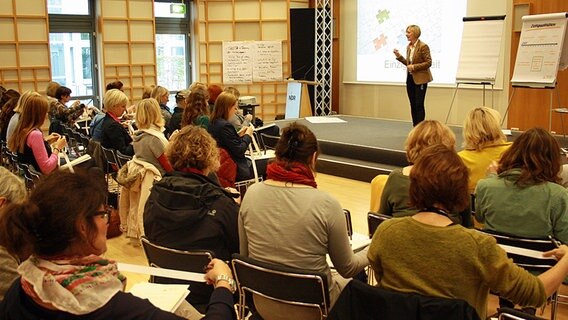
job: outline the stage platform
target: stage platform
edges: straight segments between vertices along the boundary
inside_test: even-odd
[[[288,120],[280,120],[275,122],[282,128],[294,121],[301,123],[309,127],[315,134],[320,144],[321,152],[317,167],[318,172],[369,182],[378,174],[388,174],[394,169],[406,166],[407,162],[404,147],[404,143],[408,134],[412,128],[412,123],[408,121],[393,120],[340,115],[331,116],[347,121],[343,123],[312,123],[304,119]],[[462,126],[449,126],[456,135],[456,150],[462,150]],[[563,136],[556,136],[561,146],[568,146]],[[521,133],[516,130],[507,138],[511,141]]]

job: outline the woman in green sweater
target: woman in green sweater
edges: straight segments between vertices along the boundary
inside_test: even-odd
[[[546,302],[546,298],[554,292],[568,273],[568,247],[563,245],[558,249],[544,253],[548,256],[555,255],[559,262],[546,272],[536,277],[516,265],[507,258],[506,252],[497,245],[494,238],[472,229],[467,229],[454,223],[448,216],[449,212],[463,210],[468,204],[468,170],[455,151],[441,145],[425,148],[410,174],[410,201],[415,207],[420,208],[418,213],[410,217],[392,219],[381,224],[373,237],[368,254],[369,261],[375,273],[379,286],[398,291],[438,297],[461,299],[466,301],[475,308],[481,319],[486,319],[487,301],[489,290],[496,292],[516,303],[527,306],[543,306]]]

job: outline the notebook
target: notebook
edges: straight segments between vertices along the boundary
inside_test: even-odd
[[[174,312],[185,299],[189,293],[188,286],[187,284],[162,284],[143,282],[135,284],[130,290],[130,293],[140,298],[149,300],[156,307],[169,312]]]

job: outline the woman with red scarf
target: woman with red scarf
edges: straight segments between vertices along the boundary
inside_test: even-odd
[[[326,192],[317,189],[315,178],[315,166],[319,151],[318,143],[314,134],[304,125],[293,123],[284,129],[275,149],[276,160],[267,166],[267,180],[253,185],[248,189],[242,202],[239,217],[239,231],[240,253],[262,261],[315,272],[322,272],[328,275],[331,303],[335,302],[341,291],[351,278],[363,270],[369,263],[366,255],[367,249],[354,254],[350,246],[344,214],[340,203]],[[306,315],[298,308],[286,306],[286,313],[279,313],[277,303],[255,295],[254,299],[257,310],[263,318],[280,319],[301,319]],[[326,259],[328,253],[337,272],[332,273]]]

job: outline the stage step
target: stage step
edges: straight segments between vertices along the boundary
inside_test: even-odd
[[[334,156],[325,154],[321,154],[318,160],[317,167],[317,172],[333,175],[366,182],[370,182],[377,174],[388,174],[393,170],[400,167],[391,165],[343,157]]]
[[[403,167],[407,165],[406,155],[404,151],[353,144],[324,140],[318,140],[321,151],[317,168],[318,172],[329,174],[362,181],[369,182],[378,174],[388,174],[394,169]]]

